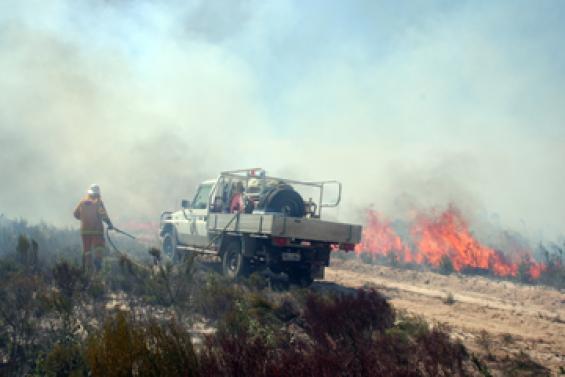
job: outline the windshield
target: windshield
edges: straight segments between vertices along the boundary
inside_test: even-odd
[[[213,185],[212,183],[210,184],[201,185],[197,193],[193,202],[192,208],[195,209],[206,209],[208,205],[209,197]]]

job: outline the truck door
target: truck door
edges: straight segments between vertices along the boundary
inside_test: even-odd
[[[177,237],[179,241],[183,244],[189,244],[191,241],[189,237],[190,235],[190,230],[192,226],[193,219],[191,214],[190,209],[181,208],[181,210],[172,214],[172,220],[176,226],[177,232]]]
[[[189,216],[192,220],[190,224],[189,244],[196,246],[207,246],[209,241],[208,237],[207,224],[209,209],[210,195],[214,186],[214,182],[201,184],[192,203],[191,208],[189,211]]]

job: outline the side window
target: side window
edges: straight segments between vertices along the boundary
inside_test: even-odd
[[[207,185],[201,185],[197,193],[193,202],[192,207],[194,209],[206,209],[208,206],[209,197],[212,186],[211,184]]]

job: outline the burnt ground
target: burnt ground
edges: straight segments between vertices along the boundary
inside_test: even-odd
[[[559,375],[565,372],[565,292],[543,286],[527,285],[481,276],[468,276],[459,274],[443,275],[429,271],[418,271],[395,268],[385,266],[364,264],[358,260],[332,260],[332,266],[326,270],[325,281],[316,283],[317,286],[338,289],[374,286],[386,295],[397,310],[422,317],[432,323],[443,323],[449,326],[454,337],[460,339],[471,351],[483,356],[493,371],[504,359],[525,353],[533,360],[551,369],[554,374]]]

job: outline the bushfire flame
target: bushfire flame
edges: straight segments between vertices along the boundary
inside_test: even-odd
[[[367,213],[367,223],[363,231],[363,236],[360,244],[356,245],[355,252],[359,253],[363,251],[369,251],[374,254],[385,256],[392,252],[399,254],[403,257],[403,261],[408,263],[413,261],[412,253],[409,247],[403,243],[401,239],[396,233],[389,222],[381,217],[375,210],[369,210]]]
[[[410,228],[410,243],[414,245],[411,249],[395,231],[389,222],[372,209],[367,212],[367,223],[364,229],[361,243],[356,248],[357,253],[366,252],[376,255],[384,256],[393,253],[405,263],[428,264],[438,268],[445,258],[449,258],[455,270],[460,271],[467,269],[490,271],[498,276],[517,276],[521,264],[526,264],[531,278],[538,278],[545,266],[532,260],[531,253],[518,255],[512,252],[512,259],[501,252],[482,244],[474,238],[467,223],[458,209],[451,205],[444,211],[438,214],[434,212],[428,213],[420,213],[416,215]]]
[[[412,229],[412,233],[417,242],[419,252],[416,259],[420,264],[427,260],[433,266],[438,267],[445,256],[449,257],[456,271],[460,271],[466,267],[474,269],[492,270],[498,276],[515,276],[518,271],[518,265],[508,262],[502,254],[490,248],[480,244],[470,233],[468,225],[459,212],[455,207],[451,206],[438,217],[419,215]]]

